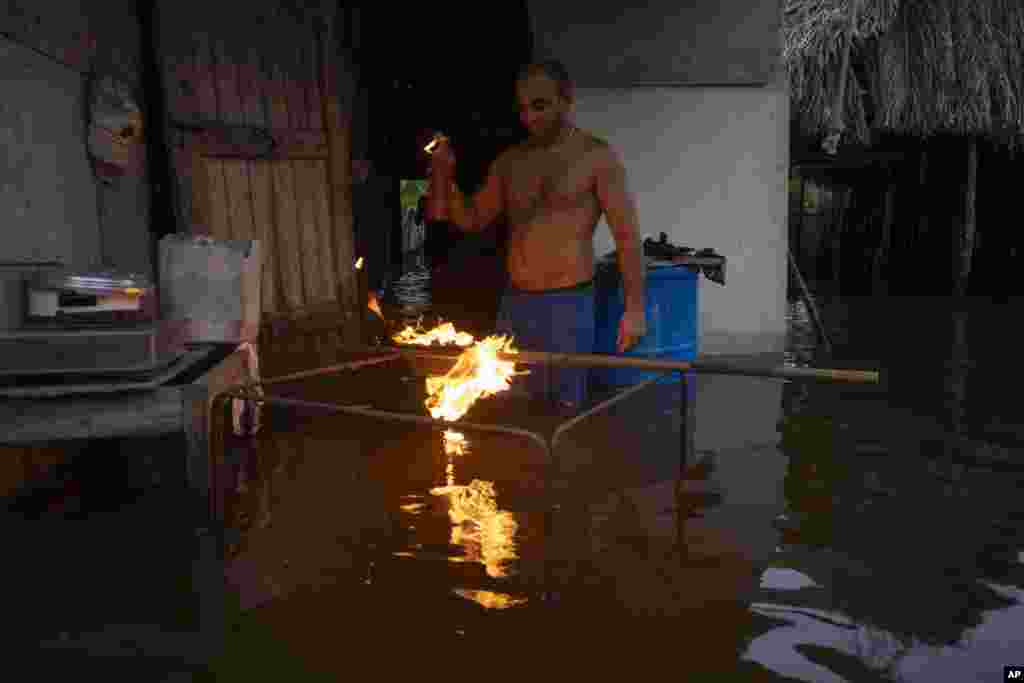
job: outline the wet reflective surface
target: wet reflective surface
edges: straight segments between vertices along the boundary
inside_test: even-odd
[[[1014,306],[975,300],[959,308],[946,299],[823,301],[835,349],[831,361],[810,347],[807,325],[793,324],[789,351],[793,362],[814,360],[847,368],[876,363],[888,374],[884,395],[856,388],[787,387],[780,446],[788,461],[785,488],[786,512],[775,520],[781,536],[773,566],[795,572],[762,579],[762,596],[750,606],[753,612],[788,622],[750,642],[744,656],[789,677],[811,681],[876,680],[930,681],[991,680],[1024,649],[1024,504],[1018,491],[1024,474],[1024,413],[1011,391],[1015,374],[1003,325]],[[805,312],[797,305],[793,315],[799,322]]]
[[[554,661],[572,664],[577,675],[671,671],[679,680],[822,681],[993,681],[1024,652],[1024,411],[1016,394],[1014,301],[999,306],[975,300],[959,311],[947,299],[819,300],[834,348],[830,356],[818,348],[803,304],[792,304],[787,362],[825,367],[882,368],[885,387],[810,385],[744,378],[701,378],[696,432],[697,459],[680,472],[679,387],[654,386],[568,431],[555,467],[529,439],[453,429],[445,434],[406,424],[268,410],[254,443],[233,442],[230,461],[219,474],[234,532],[229,538],[230,609],[226,652],[213,667],[220,680],[341,680],[369,666],[379,673],[536,676]],[[423,415],[421,379],[400,370],[306,381],[287,390],[314,399],[362,402]],[[464,419],[547,429],[555,423],[511,397],[497,396],[475,405]],[[267,376],[322,364],[325,344],[308,343],[260,355]]]
[[[619,664],[635,669],[670,663],[677,674],[739,680],[869,681],[989,680],[1024,649],[1024,501],[1017,490],[1024,473],[1022,416],[1003,367],[1011,341],[998,331],[1010,308],[977,302],[957,314],[945,299],[819,301],[834,347],[830,357],[818,347],[803,304],[793,303],[786,362],[827,367],[882,368],[888,381],[884,387],[783,384],[766,414],[779,420],[773,434],[745,446],[717,448],[697,427],[700,459],[679,475],[678,388],[657,386],[572,430],[559,469],[551,470],[537,447],[509,436],[463,434],[461,439],[405,426],[335,424],[347,440],[338,442],[325,420],[311,421],[305,437],[285,436],[304,450],[291,485],[310,507],[310,533],[290,532],[291,578],[279,578],[276,591],[242,590],[247,608],[239,623],[266,623],[308,669],[343,672],[333,639],[317,631],[327,615],[368,653],[396,647],[417,655],[388,665],[422,672],[433,654],[458,648],[460,665],[495,666],[527,672],[552,656],[571,657],[589,674]],[[333,532],[351,526],[338,567],[323,581]],[[497,396],[472,409],[466,419],[502,422]],[[300,577],[300,561],[318,565],[320,578]],[[294,501],[281,492],[276,508],[282,516]],[[261,545],[252,531],[243,559]]]

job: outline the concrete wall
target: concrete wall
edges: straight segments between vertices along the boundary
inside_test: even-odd
[[[723,287],[701,278],[699,288],[701,351],[712,353],[742,353],[780,350],[785,328],[785,308],[788,139],[788,96],[781,88],[707,88],[580,89],[577,99],[577,123],[609,141],[624,159],[638,203],[641,235],[656,237],[664,231],[674,243],[699,248],[712,247],[727,257],[727,284]],[[615,244],[603,219],[595,237],[595,254],[600,258],[613,249]]]
[[[727,4],[709,0],[682,4],[659,0],[640,7],[607,6],[598,13],[579,17],[557,3],[529,2],[536,57],[557,57],[566,64],[578,86],[576,123],[611,142],[625,160],[638,201],[641,234],[654,237],[665,231],[673,242],[697,248],[713,247],[728,258],[726,287],[700,280],[700,350],[713,354],[780,351],[785,329],[787,191],[789,129],[788,96],[781,56],[781,3],[777,0],[744,0]],[[603,220],[595,239],[595,252],[600,258],[614,246]]]
[[[126,176],[110,187],[95,182],[87,156],[85,104],[86,78],[92,68],[115,75],[137,89],[139,82],[140,33],[132,0],[35,0],[0,4],[0,77],[5,89],[0,106],[0,222],[0,260],[60,260],[75,268],[87,268],[102,265],[149,273],[148,187],[146,178]],[[21,273],[0,269],[0,330],[18,325],[21,318]]]
[[[99,234],[96,191],[85,152],[85,129],[82,103],[83,85],[80,75],[22,46],[0,38],[0,81],[4,82],[5,94],[0,105],[0,136],[5,151],[0,169],[0,214],[4,223],[2,250],[5,259],[66,260],[77,265],[89,265],[99,260]]]
[[[562,58],[581,87],[627,87],[678,84],[744,84],[773,82],[775,72],[774,62],[778,54],[777,34],[781,23],[780,0],[697,0],[689,2],[674,0],[648,0],[642,3],[589,3],[583,12],[577,2],[529,2],[535,41],[541,52]]]

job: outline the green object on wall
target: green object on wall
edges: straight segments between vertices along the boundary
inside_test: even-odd
[[[428,185],[428,180],[400,180],[400,199],[403,212],[408,209],[416,206],[420,198],[426,194]]]

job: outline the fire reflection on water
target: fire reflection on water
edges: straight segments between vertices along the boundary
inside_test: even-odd
[[[527,603],[526,598],[517,598],[507,594],[489,591],[461,589],[455,589],[454,592],[462,598],[473,601],[487,609],[505,609]]]
[[[445,486],[431,488],[430,493],[435,496],[446,496],[449,505],[448,514],[452,525],[450,543],[464,548],[467,560],[484,564],[487,575],[493,578],[507,577],[511,572],[507,564],[518,558],[516,545],[514,537],[518,529],[518,524],[512,513],[498,509],[494,483],[475,479],[467,485],[455,485],[455,459],[468,452],[469,444],[463,434],[449,430],[444,433],[444,446],[447,459],[445,471]]]

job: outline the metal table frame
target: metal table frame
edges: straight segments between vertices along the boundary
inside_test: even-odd
[[[786,367],[753,367],[720,359],[700,359],[688,362],[659,359],[627,358],[593,354],[559,354],[524,352],[515,355],[501,354],[502,359],[524,364],[546,364],[550,366],[627,367],[659,373],[656,377],[628,387],[558,424],[550,435],[507,425],[458,421],[451,422],[420,415],[373,409],[367,405],[333,403],[264,395],[263,388],[310,378],[355,371],[364,367],[378,366],[404,358],[456,361],[458,355],[436,350],[401,347],[360,347],[341,350],[347,352],[377,354],[369,357],[255,382],[247,382],[228,387],[212,397],[209,417],[208,484],[205,488],[213,535],[222,551],[228,530],[218,500],[221,494],[217,481],[218,457],[223,457],[232,420],[231,403],[236,400],[303,409],[308,409],[425,426],[434,431],[444,431],[452,428],[479,433],[504,434],[528,439],[544,451],[548,463],[558,465],[557,450],[562,437],[571,429],[587,419],[615,405],[673,373],[680,373],[680,454],[678,483],[675,488],[676,549],[682,558],[687,555],[684,535],[685,519],[690,515],[683,501],[685,470],[694,452],[693,403],[689,397],[689,372],[696,372],[803,381],[821,380],[860,383],[879,383],[878,372]],[[550,530],[559,505],[550,492],[544,515],[546,528]],[[548,575],[550,561],[544,560],[544,574]]]
[[[351,371],[404,358],[444,360],[454,363],[461,348],[453,353],[424,348],[378,346],[340,349],[344,352],[377,354],[371,357],[290,374],[260,381],[239,384],[217,393],[211,401],[210,443],[208,463],[209,483],[208,487],[210,518],[216,528],[222,527],[217,501],[216,454],[224,451],[230,401],[237,400],[307,409],[422,425],[438,432],[455,427],[472,432],[507,434],[529,439],[543,450],[549,463],[557,463],[557,445],[566,432],[586,419],[611,407],[672,373],[680,373],[680,483],[693,451],[693,407],[689,399],[688,372],[695,372],[804,381],[831,381],[878,384],[880,377],[878,371],[840,370],[794,367],[755,367],[722,359],[708,358],[686,361],[667,359],[614,356],[599,354],[572,354],[523,351],[498,354],[502,359],[521,364],[541,364],[559,367],[623,367],[660,373],[657,377],[632,385],[557,425],[550,437],[538,432],[505,425],[440,420],[425,416],[372,409],[366,405],[346,404],[267,396],[261,391],[265,387],[310,378]]]
[[[683,523],[686,513],[681,502],[682,476],[692,448],[691,412],[686,369],[662,371],[657,376],[624,389],[558,424],[549,436],[536,431],[505,425],[456,421],[452,422],[419,415],[372,409],[366,406],[266,396],[260,390],[265,387],[309,378],[354,371],[361,368],[381,365],[410,356],[425,358],[439,357],[429,352],[398,349],[373,358],[352,361],[229,388],[214,397],[211,404],[209,483],[209,506],[212,530],[222,549],[229,533],[223,513],[228,507],[219,505],[221,492],[216,475],[218,454],[225,451],[227,433],[231,422],[231,402],[237,399],[269,405],[307,409],[422,425],[436,432],[456,428],[461,431],[509,435],[528,439],[542,449],[549,465],[558,465],[557,448],[562,437],[571,429],[585,420],[615,405],[675,372],[681,373],[681,420],[680,480],[676,491],[677,547],[683,551]],[[545,535],[549,534],[554,524],[554,515],[561,507],[550,492],[544,515]],[[528,357],[519,363],[538,364],[551,361]],[[544,573],[547,577],[551,569],[549,561],[544,561]],[[549,599],[546,590],[541,600]],[[551,585],[549,577],[544,585]]]
[[[425,358],[449,358],[448,355],[402,349],[371,358],[352,361],[232,387],[215,396],[212,403],[210,482],[210,517],[216,524],[222,521],[216,497],[218,491],[214,458],[224,448],[230,402],[237,399],[263,404],[307,409],[322,410],[328,413],[345,414],[381,420],[392,420],[424,426],[434,431],[444,431],[454,428],[467,432],[505,434],[528,439],[541,448],[550,464],[558,464],[556,456],[559,442],[568,431],[583,421],[603,411],[676,372],[681,375],[681,438],[680,473],[686,467],[693,444],[690,421],[691,414],[686,370],[662,370],[659,375],[626,388],[558,424],[550,435],[509,425],[476,423],[459,420],[452,422],[420,415],[373,409],[365,405],[336,403],[267,396],[258,391],[265,387],[315,377],[352,371],[365,367],[381,365],[410,356]],[[524,364],[543,364],[545,360],[529,357]]]

